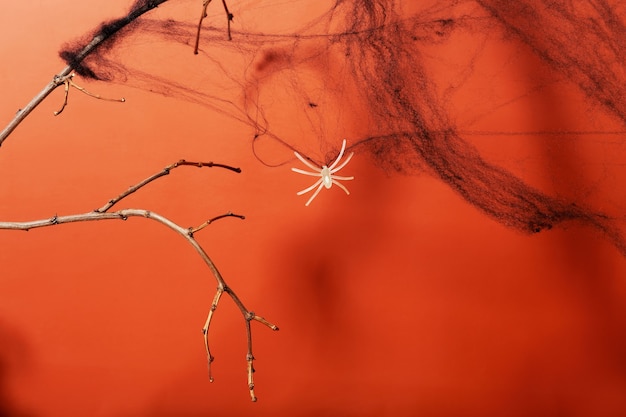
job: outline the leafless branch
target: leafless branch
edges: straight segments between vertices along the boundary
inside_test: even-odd
[[[57,88],[62,85],[66,85],[67,77],[80,66],[84,59],[100,47],[105,41],[142,15],[164,3],[169,0],[148,0],[150,1],[137,2],[128,15],[113,21],[106,25],[106,30],[103,28],[96,33],[90,42],[86,45],[72,57],[71,63],[58,73],[53,78],[26,106],[18,110],[14,117],[0,133],[0,147],[8,137],[31,112],[49,95]]]
[[[212,223],[222,218],[229,217],[236,217],[241,219],[245,219],[245,216],[232,213],[233,212],[228,212],[226,213],[209,219],[200,225],[196,227],[190,227],[189,229],[189,233],[193,235],[194,234],[199,231],[203,229]]]
[[[227,217],[236,217],[244,220],[244,216],[229,212],[212,218],[198,226],[185,228],[158,214],[147,210],[130,208],[114,211],[108,211],[123,199],[164,175],[168,175],[171,170],[180,166],[219,167],[241,173],[239,168],[208,162],[191,162],[180,160],[128,189],[99,208],[87,213],[62,216],[55,215],[51,218],[22,222],[0,222],[0,230],[27,230],[68,223],[104,220],[126,220],[130,217],[141,217],[153,220],[175,231],[189,242],[204,261],[215,278],[218,284],[216,293],[204,326],[203,332],[209,370],[209,377],[212,382],[211,364],[215,358],[210,353],[208,336],[209,326],[222,294],[227,293],[235,303],[245,319],[247,336],[247,353],[246,357],[249,389],[252,401],[257,401],[254,393],[252,339],[250,321],[256,320],[273,330],[278,330],[278,327],[247,309],[233,290],[226,283],[209,256],[195,239],[193,235],[215,221]],[[67,106],[70,87],[73,87],[86,94],[98,99],[121,101],[125,99],[107,99],[92,93],[72,82],[76,72],[80,74],[88,70],[82,63],[89,55],[95,51],[109,38],[145,13],[169,0],[137,0],[128,15],[103,25],[94,35],[91,41],[79,50],[74,52],[69,57],[65,57],[68,65],[57,74],[53,78],[25,107],[18,110],[14,117],[0,133],[0,146],[28,115],[49,95],[61,85],[65,86],[64,102],[55,115],[60,114]],[[203,19],[207,16],[206,11],[211,0],[204,0],[202,14],[198,27],[198,31],[194,53],[198,53],[200,32]],[[228,38],[231,39],[231,22],[234,16],[228,9],[226,1],[222,0],[228,23]]]
[[[97,31],[91,41],[82,48],[67,61],[68,65],[58,73],[51,80],[25,107],[18,109],[14,117],[0,133],[0,146],[31,112],[57,88],[64,84],[65,89],[64,104],[54,115],[60,114],[67,104],[69,89],[72,86],[87,94],[100,99],[104,98],[87,91],[71,82],[74,70],[80,73],[79,69],[83,68],[82,63],[88,56],[99,48],[103,43],[129,24],[147,12],[168,1],[169,0],[148,0],[144,1],[137,1],[129,13],[125,16],[110,22]],[[206,11],[211,0],[204,0],[202,12],[198,26],[198,30],[195,44],[194,53],[198,53],[200,34],[202,22],[207,15]],[[221,0],[227,17],[228,30],[228,39],[231,40],[231,23],[234,17],[227,7],[226,0]],[[125,101],[123,99],[113,101]]]
[[[68,99],[69,95],[70,87],[72,87],[85,94],[91,97],[101,100],[108,101],[121,102],[125,102],[125,98],[116,99],[103,97],[97,94],[92,93],[80,86],[73,82],[73,78],[75,77],[75,73],[71,72],[68,76],[64,77],[63,83],[65,84],[65,90],[64,101],[61,108],[53,113],[56,116],[62,113],[68,103]]]
[[[213,262],[206,252],[194,237],[194,233],[201,230],[214,221],[227,217],[236,217],[243,220],[244,216],[229,212],[215,217],[196,227],[185,228],[157,213],[143,209],[128,208],[115,211],[108,211],[116,204],[126,197],[155,180],[169,173],[172,169],[182,166],[211,167],[218,167],[230,170],[234,172],[241,172],[240,169],[226,165],[209,162],[193,162],[181,160],[166,167],[161,171],[151,176],[130,188],[98,209],[87,213],[59,216],[55,215],[45,219],[21,222],[0,222],[0,230],[20,230],[27,231],[33,229],[69,223],[84,222],[104,220],[126,220],[131,217],[139,217],[153,220],[167,227],[182,236],[195,250],[207,265],[217,282],[217,290],[204,325],[202,331],[206,350],[210,381],[213,381],[211,367],[214,357],[210,354],[208,335],[209,328],[214,312],[223,293],[227,293],[239,309],[245,320],[247,336],[247,351],[246,360],[247,364],[248,384],[252,401],[256,401],[257,397],[254,393],[252,339],[250,321],[256,320],[273,330],[278,330],[278,327],[247,309],[235,292],[229,287]]]
[[[198,25],[196,39],[194,49],[194,54],[198,54],[199,48],[199,43],[202,24],[203,20],[207,17],[207,9],[212,0],[203,0],[202,10]],[[223,6],[226,14],[227,20],[227,30],[228,40],[232,40],[231,31],[231,23],[234,19],[234,15],[230,12],[228,8],[225,0],[222,0]]]
[[[181,166],[189,166],[201,168],[204,167],[217,167],[229,170],[238,173],[242,172],[240,168],[212,162],[193,162],[182,159],[167,166],[159,172],[154,174],[137,184],[130,187],[118,196],[110,200],[106,204],[95,211],[100,212],[105,212],[107,211],[124,198],[138,190],[153,181],[161,177],[169,174],[171,170]]]

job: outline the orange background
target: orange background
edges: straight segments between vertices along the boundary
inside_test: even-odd
[[[95,100],[73,90],[63,115],[52,116],[63,100],[62,88],[54,92],[0,148],[0,221],[23,221],[91,211],[130,186],[180,158],[226,163],[243,168],[241,175],[215,169],[180,168],[124,201],[120,206],[150,209],[187,227],[229,210],[246,215],[246,220],[223,219],[198,234],[198,239],[247,306],[282,328],[277,334],[253,323],[258,403],[249,402],[245,372],[245,334],[242,318],[229,299],[223,298],[211,329],[215,382],[209,385],[201,331],[216,285],[203,263],[185,241],[157,223],[139,219],[64,225],[25,232],[0,231],[0,416],[196,416],[200,415],[311,416],[476,416],[517,415],[610,416],[626,414],[626,262],[612,244],[592,229],[572,223],[532,237],[517,233],[484,216],[444,184],[426,175],[406,176],[385,172],[367,154],[358,152],[342,174],[355,176],[349,197],[336,188],[322,191],[309,208],[295,193],[312,182],[288,169],[301,164],[282,146],[262,147],[264,160],[286,162],[275,169],[263,165],[251,152],[252,127],[196,104],[120,85],[86,81],[78,77],[75,82],[106,97],[126,97],[124,105]],[[506,167],[542,191],[584,201],[599,209],[617,211],[626,205],[623,135],[584,135],[568,140],[542,135],[468,135],[487,160]],[[124,15],[131,1],[84,2],[23,0],[0,5],[0,65],[2,126],[65,65],[56,55],[61,45],[90,31],[102,21]],[[496,89],[486,76],[455,98],[455,118],[461,131],[597,130],[598,119],[607,131],[620,131],[624,127],[585,102],[577,89],[563,81],[518,97],[547,71],[531,54],[521,56],[515,73],[500,77]],[[338,149],[340,136],[350,137],[350,103],[330,102],[339,116],[324,125],[325,145],[318,145],[312,123],[289,126],[294,106],[282,97],[272,110],[285,137],[291,136],[317,159]],[[285,21],[297,25],[311,18],[308,2],[233,1],[232,10],[254,29],[253,12],[265,31],[281,30]],[[157,13],[196,23],[200,1],[181,1],[160,7]],[[191,48],[159,46],[158,52],[145,60],[192,63]],[[484,62],[501,57],[508,45],[492,39]],[[224,26],[222,6],[215,1],[206,25]],[[184,81],[189,68],[173,65],[174,76]],[[492,103],[480,93],[487,84],[494,90]],[[494,103],[502,97],[519,98],[498,108]]]

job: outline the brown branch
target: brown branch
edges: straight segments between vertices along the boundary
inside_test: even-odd
[[[73,77],[72,72],[79,69],[85,58],[95,51],[109,38],[144,14],[169,0],[151,0],[143,2],[139,7],[135,7],[125,16],[107,24],[96,33],[90,42],[81,49],[68,60],[68,65],[55,75],[51,81],[25,106],[17,111],[14,117],[0,133],[0,148],[4,142],[31,112],[37,107],[58,87],[65,84],[65,91],[64,102],[60,110],[56,111],[55,115],[61,114],[67,104],[69,90],[68,77]],[[200,33],[202,22],[207,15],[206,10],[211,0],[204,0],[202,14],[199,22],[194,54],[198,53]],[[226,0],[221,0],[227,17],[228,29],[228,39],[231,40],[231,23],[234,17],[227,7]],[[77,86],[72,85],[87,94],[99,98],[103,98],[92,94]]]
[[[209,381],[213,383],[214,379],[212,373],[211,365],[214,359],[210,352],[210,347],[208,338],[208,334],[209,328],[213,315],[217,308],[220,299],[223,292],[223,288],[218,285],[217,291],[215,295],[208,314],[205,324],[202,329],[203,336],[205,344],[205,348],[207,355],[207,360],[209,377]]]
[[[182,159],[167,166],[161,171],[152,175],[139,183],[130,187],[124,192],[115,198],[110,200],[103,206],[95,210],[98,212],[106,212],[112,207],[124,198],[140,189],[141,188],[155,180],[161,177],[169,174],[171,170],[181,166],[191,166],[200,168],[205,167],[217,167],[226,169],[238,173],[242,172],[240,168],[218,163],[208,162],[193,162]],[[200,230],[206,226],[197,229]]]
[[[219,219],[227,217],[236,217],[241,219],[245,219],[245,216],[232,213],[233,212],[228,212],[226,213],[209,219],[200,225],[196,227],[191,227],[188,229],[190,234],[192,235],[208,226],[209,225]]]
[[[131,217],[139,217],[153,220],[167,227],[182,236],[194,249],[207,265],[217,282],[217,290],[209,311],[206,322],[202,329],[207,358],[210,382],[214,382],[210,366],[214,359],[210,352],[208,336],[209,326],[220,299],[224,292],[228,294],[239,309],[243,316],[246,324],[247,342],[247,352],[246,359],[247,365],[248,385],[252,401],[256,401],[257,397],[254,392],[253,371],[252,337],[250,325],[250,320],[256,320],[273,330],[279,330],[276,326],[247,309],[233,290],[229,287],[213,262],[206,252],[194,237],[194,232],[201,230],[214,221],[228,217],[245,218],[243,216],[229,212],[211,219],[196,228],[184,228],[160,214],[146,210],[129,208],[112,212],[108,211],[114,204],[153,181],[168,174],[170,170],[179,166],[220,167],[240,173],[240,168],[234,168],[227,165],[213,163],[191,162],[181,160],[168,166],[160,172],[133,186],[116,198],[111,200],[101,208],[87,213],[62,216],[55,215],[46,219],[21,222],[0,222],[0,230],[27,230],[69,223],[105,220],[126,220]]]
[[[65,84],[66,79],[75,69],[81,65],[82,61],[99,47],[108,39],[120,30],[147,12],[157,7],[169,0],[151,0],[145,2],[139,7],[134,8],[125,16],[106,25],[106,30],[102,29],[96,33],[90,42],[86,45],[72,57],[71,63],[58,73],[53,78],[26,106],[18,110],[14,117],[0,133],[0,147],[8,137],[31,112],[53,91],[60,86]]]
[[[13,118],[0,134],[0,147],[8,137],[31,112],[53,91],[59,86],[64,84],[64,77],[70,74],[72,70],[72,67],[68,66],[58,74],[54,76],[52,81],[39,93],[23,108],[19,109]]]
[[[208,338],[208,331],[212,317],[221,296],[225,291],[231,297],[242,313],[246,322],[248,349],[246,357],[249,389],[252,401],[257,401],[254,393],[252,341],[250,325],[250,320],[256,320],[273,330],[278,330],[277,326],[247,310],[241,301],[231,288],[227,286],[223,278],[208,255],[194,238],[194,233],[201,230],[216,220],[226,217],[239,217],[243,220],[244,216],[228,213],[211,219],[197,227],[185,229],[168,219],[156,213],[141,209],[125,209],[112,212],[108,211],[121,200],[153,181],[168,174],[170,170],[179,166],[218,167],[240,172],[240,168],[235,168],[225,165],[199,162],[194,163],[181,160],[133,186],[100,208],[88,213],[63,216],[54,216],[48,219],[20,222],[0,222],[0,229],[11,230],[26,230],[67,223],[115,219],[125,220],[131,217],[143,217],[157,221],[183,236],[194,248],[210,269],[218,284],[218,289],[214,299],[203,330],[209,369],[209,377],[212,382],[211,364],[214,359],[210,353]],[[63,105],[54,115],[60,114],[67,104],[70,86],[86,94],[99,99],[103,98],[88,91],[72,82],[73,70],[83,69],[82,62],[112,36],[145,13],[159,6],[168,0],[151,0],[143,2],[137,2],[128,15],[109,23],[101,28],[88,43],[68,60],[68,65],[57,74],[53,78],[25,107],[18,110],[14,117],[0,133],[0,146],[31,112],[57,88],[64,84],[65,92]],[[199,23],[194,53],[198,53],[199,41],[202,22],[207,15],[206,10],[211,0],[204,0],[202,13]],[[228,30],[228,39],[231,40],[231,22],[235,16],[229,11],[225,0],[221,0],[227,17]]]
[[[199,50],[199,44],[200,36],[202,25],[203,20],[208,16],[207,11],[208,6],[212,0],[204,0],[202,8],[201,16],[199,20],[196,37],[194,49],[194,54],[198,54]],[[230,12],[228,8],[225,0],[222,0],[223,6],[226,14],[227,20],[227,27],[228,41],[232,40],[231,31],[231,23],[234,19],[234,15]]]
[[[253,376],[255,370],[253,365],[254,357],[252,350],[252,336],[250,322],[254,320],[258,321],[269,328],[274,331],[279,331],[278,327],[265,319],[248,310],[233,290],[227,286],[218,285],[217,291],[213,301],[204,326],[202,330],[204,337],[207,358],[209,377],[210,382],[213,382],[211,364],[215,359],[210,352],[210,346],[208,338],[208,333],[211,322],[221,297],[224,292],[228,294],[243,314],[246,321],[247,349],[246,359],[247,365],[248,387],[250,392],[251,400],[256,403],[257,399],[254,389],[255,386]]]
[[[87,95],[96,99],[107,101],[122,102],[122,103],[126,101],[125,98],[116,99],[103,97],[97,94],[92,93],[80,86],[73,82],[73,78],[76,74],[72,72],[72,73],[65,77],[63,82],[65,86],[64,102],[59,110],[54,112],[54,116],[60,115],[68,104],[68,100],[70,87],[73,87],[79,91]]]
[[[73,76],[73,73],[65,77],[65,78],[63,82],[65,86],[64,91],[64,100],[62,105],[61,108],[53,113],[56,116],[61,114],[67,105],[68,103],[69,92],[70,84],[68,80],[69,76]]]

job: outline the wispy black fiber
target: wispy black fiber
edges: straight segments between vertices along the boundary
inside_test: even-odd
[[[503,25],[504,29],[526,43],[545,63],[577,85],[589,97],[626,123],[626,70],[624,66],[626,62],[626,28],[623,17],[615,10],[618,6],[603,0],[580,0],[576,1],[554,0],[523,0],[512,2],[501,0],[477,0],[483,7]]]
[[[257,97],[264,80],[272,79],[275,86],[284,77],[284,88],[291,88],[290,97],[302,98],[302,112],[316,112],[316,120],[328,117],[324,105],[306,95],[297,77],[300,71],[308,77],[313,67],[320,79],[331,78],[333,69],[321,60],[312,65],[300,57],[333,56],[347,66],[346,84],[354,85],[359,97],[337,95],[339,107],[350,107],[355,100],[366,109],[362,116],[373,130],[351,140],[354,150],[368,149],[383,168],[409,174],[429,173],[444,182],[469,203],[496,221],[521,232],[536,233],[573,221],[593,227],[609,239],[626,256],[626,245],[619,228],[610,216],[577,202],[546,194],[528,184],[506,169],[487,160],[456,128],[453,115],[429,66],[425,50],[447,44],[460,31],[473,31],[508,42],[520,42],[528,46],[558,78],[568,81],[610,114],[626,123],[626,30],[622,10],[604,0],[522,0],[513,2],[498,0],[431,2],[412,17],[401,11],[408,4],[392,0],[337,0],[324,15],[302,25],[302,29],[291,34],[251,33],[233,32],[233,42],[224,41],[223,29],[205,28],[202,43],[214,53],[205,55],[208,75],[219,71],[243,89],[255,82],[255,92],[244,97]],[[217,95],[215,86],[204,90],[152,74],[127,68],[115,56],[107,55],[114,43],[107,39],[107,44],[85,62],[80,52],[85,42],[62,52],[65,60],[89,77],[117,81],[135,78],[136,86],[191,101],[228,115],[240,122],[253,125],[257,133],[254,137],[267,136],[287,145],[291,140],[272,132],[272,110],[265,109],[263,100],[236,109],[231,97]],[[132,29],[164,41],[187,43],[195,34],[195,25],[190,22],[135,20],[138,13],[161,2],[137,1],[127,17],[102,25],[93,35],[118,40]],[[240,74],[218,62],[221,55],[240,54],[246,70]],[[275,7],[290,7],[288,2]]]
[[[136,0],[127,15],[121,18],[109,21],[104,23],[90,35],[77,42],[72,45],[65,45],[58,55],[80,75],[86,78],[102,80],[109,80],[98,72],[97,66],[93,62],[89,62],[88,58],[97,51],[108,48],[112,48],[118,34],[122,29],[127,28],[141,16],[161,4],[168,0]]]
[[[402,149],[401,169],[406,171],[414,167],[424,168],[447,184],[471,204],[502,224],[527,233],[535,233],[552,228],[566,221],[576,221],[592,226],[611,239],[622,253],[626,255],[626,247],[623,238],[607,216],[545,194],[530,186],[505,169],[487,162],[474,147],[458,134],[430,78],[417,43],[410,41],[416,39],[415,33],[407,22],[394,14],[394,1],[379,1],[352,2],[351,10],[347,13],[350,31],[361,35],[351,38],[346,47],[351,58],[352,72],[358,85],[369,86],[364,91],[373,118],[382,125],[387,125],[392,133],[381,137],[373,137],[368,140],[370,148],[383,162],[388,161],[394,147]],[[537,52],[561,69],[588,94],[622,117],[623,95],[615,93],[613,89],[620,80],[619,93],[625,88],[622,66],[615,53],[624,51],[625,43],[615,44],[617,38],[608,32],[602,37],[593,35],[587,42],[599,43],[596,49],[605,48],[613,53],[603,60],[596,56],[583,57],[570,38],[567,48],[551,39],[549,35],[571,27],[573,37],[575,29],[581,30],[588,25],[596,27],[582,16],[569,16],[565,21],[540,19],[527,9],[546,10],[537,2],[483,1],[491,4],[492,13],[498,14],[501,10],[516,32],[525,38],[542,39],[555,43]],[[604,18],[613,24],[603,21],[603,28],[619,31],[621,37],[626,35],[622,25],[606,5]],[[434,32],[435,36],[444,36],[446,28],[453,28],[456,22],[452,19],[438,20]],[[530,35],[518,28],[525,24],[528,30],[548,30],[548,36]],[[605,67],[619,63],[620,79]],[[376,31],[367,30],[375,27],[384,28]],[[563,5],[571,3],[563,0]]]

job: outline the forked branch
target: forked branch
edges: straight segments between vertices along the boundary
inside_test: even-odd
[[[193,162],[182,159],[167,166],[162,170],[150,176],[137,184],[130,187],[118,196],[110,200],[104,206],[94,211],[102,212],[106,212],[121,200],[153,181],[161,177],[169,174],[171,170],[183,166],[188,166],[201,168],[204,167],[216,167],[226,169],[238,173],[242,172],[240,168],[212,162]]]
[[[116,99],[110,98],[106,98],[96,94],[90,92],[84,88],[74,83],[73,78],[76,76],[73,72],[67,76],[63,78],[62,82],[64,83],[65,87],[65,92],[64,101],[61,108],[53,113],[56,116],[62,113],[68,103],[68,99],[69,95],[70,87],[72,87],[85,94],[91,97],[101,100],[108,101],[121,102],[125,102],[125,98]]]
[[[70,85],[87,94],[100,99],[105,99],[97,95],[92,94],[71,82],[74,70],[82,75],[90,71],[82,62],[106,41],[144,14],[169,0],[146,0],[137,1],[126,16],[109,22],[96,31],[91,41],[78,50],[64,57],[68,65],[53,77],[51,81],[23,108],[18,109],[14,117],[0,133],[0,146],[31,112],[37,107],[58,87],[65,85],[65,94],[63,106],[54,114],[59,115],[67,104]],[[202,23],[207,14],[207,8],[211,0],[203,0],[202,13],[199,21],[195,45],[194,54],[198,53],[200,35]],[[227,19],[227,27],[228,39],[231,40],[231,23],[234,17],[227,7],[226,0],[222,0]],[[124,101],[124,99],[114,100],[112,101]]]
[[[256,401],[257,397],[254,392],[252,338],[250,323],[253,319],[273,330],[278,330],[278,327],[247,309],[235,292],[229,287],[213,262],[206,252],[194,237],[194,233],[198,232],[213,222],[226,217],[236,217],[244,220],[244,216],[229,212],[209,219],[199,226],[185,228],[157,213],[143,209],[128,208],[115,211],[108,211],[116,204],[128,196],[155,180],[167,174],[173,169],[182,166],[211,167],[217,167],[230,170],[234,172],[242,172],[239,168],[211,162],[193,162],[182,160],[168,166],[128,189],[117,197],[112,199],[100,208],[86,213],[61,216],[56,215],[45,219],[21,222],[0,222],[0,229],[9,230],[26,230],[68,223],[108,220],[126,220],[131,217],[140,217],[153,220],[167,227],[182,236],[195,250],[207,265],[217,282],[217,290],[208,314],[206,322],[202,329],[209,370],[209,379],[213,383],[213,376],[211,370],[211,364],[215,358],[210,353],[208,333],[210,324],[219,301],[223,293],[227,293],[238,307],[245,321],[247,337],[247,352],[246,357],[248,381],[248,386],[252,401]]]
[[[147,12],[155,8],[169,0],[148,0],[146,1],[137,1],[129,13],[125,16],[110,22],[99,29],[94,35],[91,41],[78,51],[68,61],[68,65],[62,70],[58,74],[54,75],[52,80],[24,107],[19,109],[13,118],[4,129],[0,133],[0,146],[28,115],[48,96],[57,88],[66,84],[67,77],[71,75],[74,70],[80,73],[79,69],[84,68],[81,62],[100,47],[105,41],[113,36],[120,30]]]
[[[199,43],[202,25],[203,20],[208,16],[207,11],[208,6],[212,0],[203,0],[203,4],[202,9],[201,16],[199,20],[196,37],[194,49],[194,54],[198,54],[199,50]],[[225,0],[222,0],[223,6],[226,14],[227,20],[227,29],[228,41],[232,40],[231,31],[231,23],[234,19],[234,15],[230,12],[228,8]]]

